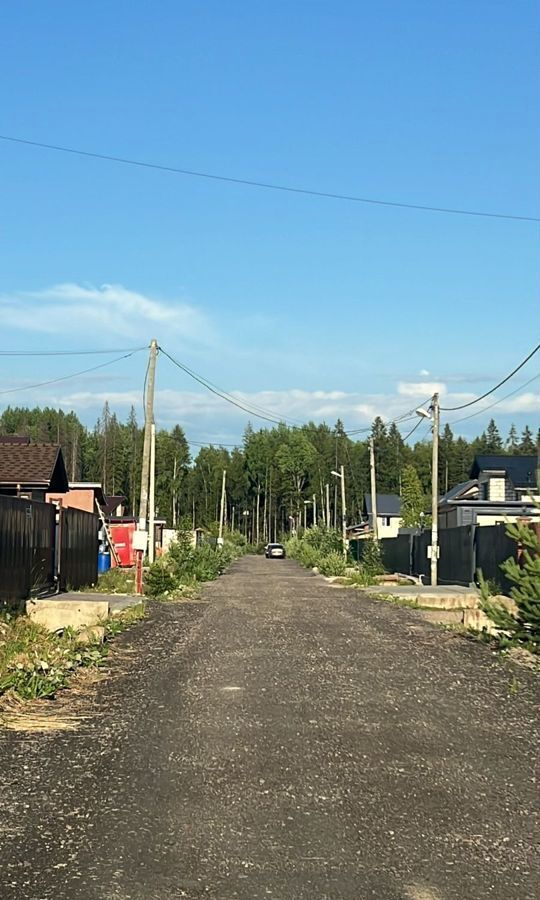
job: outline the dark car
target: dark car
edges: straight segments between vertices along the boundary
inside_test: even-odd
[[[268,543],[265,549],[265,554],[266,558],[280,558],[284,559],[286,555],[284,546],[279,543]]]

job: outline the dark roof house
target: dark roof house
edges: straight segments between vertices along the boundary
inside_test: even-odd
[[[476,455],[470,474],[471,478],[482,478],[482,476],[498,473],[504,473],[504,477],[516,488],[534,488],[536,484],[536,472],[538,465],[537,456],[499,455]]]
[[[61,447],[55,444],[5,441],[0,438],[0,493],[15,496],[24,496],[31,499],[44,500],[47,491],[68,491],[68,480]]]
[[[387,517],[400,517],[401,513],[401,499],[399,495],[391,494],[383,494],[377,493],[377,515]],[[364,495],[364,514],[368,516],[372,516],[372,496],[370,493]]]

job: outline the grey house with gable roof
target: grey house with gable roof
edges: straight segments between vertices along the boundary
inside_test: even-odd
[[[448,528],[471,524],[484,525],[499,524],[523,518],[540,519],[540,515],[533,501],[533,497],[538,497],[537,480],[537,470],[538,460],[535,456],[477,455],[470,472],[470,479],[456,486],[443,496],[439,502],[439,528]]]

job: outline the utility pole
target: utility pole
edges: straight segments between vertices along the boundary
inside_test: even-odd
[[[155,449],[156,451],[155,439],[156,431],[154,422],[152,421],[151,430],[150,476],[149,507],[149,535],[148,558],[150,564],[154,562],[155,556]]]
[[[313,526],[315,527],[317,524],[317,505],[316,494],[313,494]]]
[[[433,438],[432,445],[432,523],[431,546],[431,585],[436,587],[438,574],[438,557],[439,553],[438,538],[438,501],[439,497],[438,478],[439,435],[440,421],[439,394],[435,393],[432,399]]]
[[[344,469],[344,465],[340,465],[341,489],[342,513],[342,531],[343,553],[344,558],[347,559],[347,527],[346,504],[345,478]]]
[[[222,483],[221,499],[220,508],[219,529],[218,536],[218,542],[221,546],[223,543],[223,537],[224,515],[225,508],[226,486],[226,469],[223,470]]]
[[[148,532],[147,527],[149,488],[149,479],[151,448],[151,427],[154,420],[154,406],[155,376],[158,345],[156,340],[152,339],[150,346],[150,352],[147,375],[145,406],[145,426],[142,463],[138,534],[134,535],[134,539],[136,555],[136,593],[142,593],[142,565],[144,553],[147,547]]]
[[[377,495],[376,490],[376,472],[375,463],[374,440],[372,436],[369,440],[370,458],[371,497],[371,501],[373,524],[372,523],[373,537],[374,541],[378,541]]]
[[[326,502],[326,524],[329,530],[331,526],[330,511],[330,486],[328,482],[325,486]]]

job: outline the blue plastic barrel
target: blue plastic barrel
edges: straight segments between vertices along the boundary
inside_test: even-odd
[[[111,568],[111,556],[109,551],[101,552],[98,553],[98,573],[102,574],[107,571]]]

